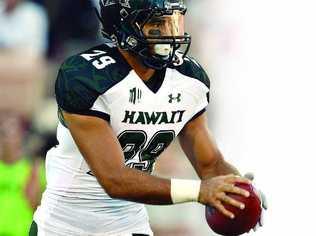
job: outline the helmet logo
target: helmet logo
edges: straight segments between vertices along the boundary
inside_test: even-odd
[[[130,3],[129,1],[131,0],[120,0],[119,2],[122,7],[131,8]]]
[[[102,3],[104,7],[110,6],[116,4],[116,1],[114,0],[101,0]]]
[[[126,41],[128,45],[132,47],[132,48],[136,47],[138,43],[136,39],[134,37],[130,36],[129,36]]]

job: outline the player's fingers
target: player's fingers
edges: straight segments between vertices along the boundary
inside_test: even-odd
[[[230,197],[225,194],[224,194],[220,196],[220,199],[221,201],[229,204],[240,209],[244,209],[245,207],[245,205],[243,203],[236,200]]]
[[[221,176],[219,177],[223,178],[224,181],[227,182],[231,181],[236,177],[238,176],[233,174],[229,174],[227,175]]]
[[[229,211],[224,207],[220,201],[217,201],[214,205],[214,207],[224,215],[229,218],[233,219],[235,217],[233,213]]]
[[[229,175],[225,175],[225,177],[233,177],[238,175],[232,174],[227,174]]]
[[[250,193],[246,190],[235,186],[232,184],[230,185],[225,185],[223,188],[224,191],[226,192],[238,194],[246,197],[249,197]]]
[[[233,177],[228,177],[227,180],[228,183],[233,183],[231,184],[238,183],[243,183],[250,184],[252,183],[251,180],[248,179],[240,176],[231,176]]]

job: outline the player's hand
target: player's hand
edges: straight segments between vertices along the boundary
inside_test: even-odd
[[[260,198],[262,211],[261,210],[261,215],[259,220],[255,227],[254,226],[253,231],[257,231],[258,229],[264,225],[264,214],[265,212],[268,208],[268,204],[267,199],[265,195],[261,190],[257,189],[256,189],[257,191],[256,192],[259,198]],[[254,174],[252,173],[246,173],[244,177],[252,181],[253,179],[254,181]]]
[[[221,176],[215,177],[210,179],[202,180],[201,185],[199,198],[199,202],[205,205],[208,205],[213,207],[220,211],[223,214],[229,218],[233,219],[235,217],[233,213],[229,211],[224,207],[223,203],[226,203],[241,209],[245,208],[244,204],[228,196],[227,193],[233,193],[241,195],[249,198],[249,192],[243,189],[236,187],[234,183],[244,183],[251,184],[251,180],[246,178],[234,175],[227,175],[225,176]]]

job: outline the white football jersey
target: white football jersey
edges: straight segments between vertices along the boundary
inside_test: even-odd
[[[110,124],[117,136],[125,156],[125,162],[128,167],[148,172],[152,171],[156,160],[180,132],[187,123],[204,112],[209,100],[209,80],[206,74],[199,64],[187,56],[181,65],[169,67],[156,73],[148,82],[144,82],[127,63],[115,47],[100,45],[81,54],[71,57],[64,62],[60,69],[56,83],[56,99],[60,109],[72,113],[99,117]],[[47,188],[43,196],[41,205],[37,210],[34,218],[38,225],[42,228],[56,231],[63,235],[102,235],[145,234],[152,235],[148,222],[148,218],[144,205],[128,201],[112,199],[100,185],[78,149],[60,113],[60,121],[57,132],[59,145],[51,149],[47,154],[46,164],[47,178]]]

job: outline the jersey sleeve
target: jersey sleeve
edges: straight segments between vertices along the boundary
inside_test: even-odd
[[[196,105],[194,114],[192,118],[192,120],[194,119],[205,112],[209,103],[210,99],[210,82],[209,78],[207,74],[204,70],[200,65],[197,66],[201,67],[199,69],[199,73],[195,76],[198,76],[198,80],[202,83],[201,84],[197,89],[198,89],[197,94]]]
[[[76,114],[94,116],[101,118],[108,121],[110,120],[110,112],[108,107],[106,103],[102,98],[99,90],[97,81],[94,80],[94,73],[90,71],[89,65],[85,64],[85,62],[77,58],[73,58],[65,62],[61,67],[58,73],[57,79],[55,85],[55,92],[57,103],[59,107],[59,110],[63,110],[67,112]]]
[[[200,64],[192,58],[188,57],[185,59],[184,66],[180,69],[182,69],[182,73],[190,77],[195,79],[195,81],[197,81],[195,86],[191,88],[192,92],[193,94],[194,92],[195,99],[195,103],[194,105],[192,119],[191,117],[190,121],[193,120],[205,112],[210,101],[210,81],[209,77],[206,72]]]

